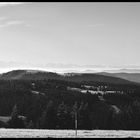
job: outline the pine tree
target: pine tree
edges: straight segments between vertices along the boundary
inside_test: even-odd
[[[91,125],[90,116],[89,118],[90,113],[89,106],[87,102],[83,107],[82,111],[83,119],[83,129],[91,129],[92,126]]]
[[[71,125],[71,119],[70,114],[68,110],[68,108],[66,104],[65,105],[63,101],[58,107],[57,110],[57,128],[62,129],[67,129],[71,128],[70,123]]]
[[[49,129],[54,129],[56,126],[56,113],[54,108],[54,104],[53,101],[49,101],[49,102],[46,108],[43,112],[41,118],[40,116],[39,125],[40,128]]]
[[[33,129],[34,128],[34,124],[32,120],[30,120],[27,126],[28,129]]]
[[[18,110],[17,105],[15,105],[12,110],[11,117],[13,119],[17,119],[18,117],[18,112],[19,114]]]
[[[25,126],[23,120],[18,117],[19,116],[19,112],[16,104],[13,108],[11,115],[11,118],[8,122],[10,128],[25,128]]]
[[[140,128],[140,101],[136,99],[132,104],[133,116],[132,114],[133,124],[134,128],[133,129],[139,130]]]
[[[74,104],[72,107],[71,113],[72,121],[72,127],[73,129],[77,129],[78,123],[78,104],[76,100]]]
[[[84,128],[83,123],[84,125],[84,113],[83,115],[84,102],[81,102],[80,106],[78,110],[78,127],[79,129],[83,129]]]

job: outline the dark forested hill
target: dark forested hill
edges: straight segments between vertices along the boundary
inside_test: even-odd
[[[14,70],[9,72],[8,72],[1,75],[0,76],[0,80],[46,80],[51,79],[62,80],[78,82],[86,81],[99,82],[104,82],[116,84],[133,84],[133,83],[127,80],[122,79],[117,77],[112,77],[112,75],[108,76],[110,75],[95,74],[87,73],[77,74],[79,73],[68,74],[68,73],[63,75],[57,74],[57,73],[41,71],[29,70]]]
[[[101,75],[110,76],[120,78],[134,82],[140,83],[140,73],[112,73],[102,72],[97,74]]]
[[[6,73],[2,73],[4,74],[0,75],[0,79],[5,80],[37,80],[52,79],[56,79],[60,77],[58,74],[50,72],[47,72],[35,70],[14,70]]]

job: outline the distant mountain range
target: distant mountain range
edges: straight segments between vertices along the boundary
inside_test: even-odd
[[[72,72],[79,73],[92,73],[101,72],[118,73],[140,73],[140,66],[135,65],[123,66],[100,65],[83,65],[73,64],[55,63],[39,63],[23,62],[19,62],[11,61],[7,62],[3,61],[0,61],[0,73],[7,72],[14,69],[31,69],[48,70],[53,72],[66,73]]]
[[[138,69],[131,69],[133,68],[129,69],[131,68],[128,68],[124,69],[116,69],[110,70],[112,69],[108,70],[103,70],[103,72],[112,73],[140,73],[140,69],[136,68]]]
[[[9,72],[8,72],[0,75],[0,80],[38,80],[51,79],[62,80],[78,82],[86,81],[99,82],[104,82],[116,84],[134,84],[134,83],[126,79],[119,77],[107,74],[108,73],[70,73],[60,74],[52,72],[41,71],[37,70],[14,70]]]
[[[101,72],[96,74],[107,76],[117,77],[120,78],[134,82],[140,83],[140,73],[111,73],[105,72]]]

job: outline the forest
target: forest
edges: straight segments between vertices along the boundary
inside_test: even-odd
[[[102,129],[105,130],[140,130],[140,86],[137,84],[114,84],[106,82],[102,82],[84,81],[77,82],[62,80],[49,79],[45,80],[0,80],[0,123],[0,127],[11,128],[50,129],[75,129],[75,117],[77,117],[77,129],[86,130]],[[105,92],[102,94],[91,94],[90,92],[82,93],[78,91],[73,90],[68,90],[67,87],[82,88],[86,88],[82,85],[86,85],[94,87],[94,91],[98,87],[103,87],[99,89]],[[2,121],[1,117],[9,117],[8,121]],[[109,91],[117,91],[114,93],[106,93],[107,89]],[[116,92],[120,90],[122,92]]]

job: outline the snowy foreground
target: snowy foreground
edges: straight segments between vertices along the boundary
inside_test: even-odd
[[[47,130],[27,129],[0,129],[0,138],[32,138],[75,138],[75,131],[73,130]],[[112,130],[114,131],[100,130],[94,130],[90,131],[86,130],[78,130],[77,134],[77,138],[121,138],[136,137],[140,137],[140,131],[118,131]]]

